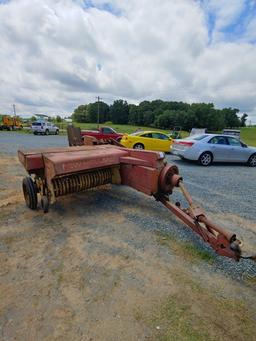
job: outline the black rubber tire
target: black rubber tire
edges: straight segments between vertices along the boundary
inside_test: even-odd
[[[45,135],[49,135],[49,130],[47,129],[46,128]]]
[[[205,167],[209,166],[209,164],[210,166],[213,160],[213,157],[211,153],[209,152],[205,152],[201,154],[198,160],[199,164]]]
[[[49,210],[49,201],[47,197],[46,196],[42,196],[41,201],[41,206],[43,210],[44,213],[47,213]]]
[[[37,135],[37,132],[35,130],[34,135]]]
[[[256,167],[256,153],[255,153],[253,154],[249,157],[249,158],[247,163],[249,167]]]
[[[38,202],[37,197],[37,190],[35,184],[32,179],[31,177],[25,177],[23,180],[22,184],[23,192],[26,204],[30,209],[35,210],[37,209]]]
[[[141,150],[145,149],[144,145],[141,143],[136,143],[133,147],[133,149],[136,149]]]
[[[59,134],[59,130],[57,129],[55,133],[55,135],[58,135]]]

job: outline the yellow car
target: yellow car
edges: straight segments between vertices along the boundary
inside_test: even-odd
[[[173,142],[173,139],[166,134],[163,133],[158,131],[140,131],[129,135],[127,134],[123,135],[123,136],[120,142],[122,145],[128,148],[140,149],[144,149],[158,151],[169,152]]]

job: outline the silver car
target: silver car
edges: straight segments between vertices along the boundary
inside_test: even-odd
[[[175,140],[171,148],[171,153],[179,156],[184,159],[197,161],[203,166],[207,166],[214,162],[232,162],[247,163],[249,166],[254,167],[256,166],[256,148],[248,146],[242,142],[236,137],[233,137],[229,135],[209,134],[203,134],[199,135],[191,136],[187,138],[179,140]]]

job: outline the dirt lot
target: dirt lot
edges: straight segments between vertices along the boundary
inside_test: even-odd
[[[6,340],[178,340],[255,340],[256,324],[256,271],[251,262],[245,260],[238,264],[230,260],[217,256],[158,203],[151,199],[126,187],[115,187],[78,194],[63,198],[46,215],[39,211],[31,211],[26,208],[21,190],[21,181],[25,173],[12,150],[8,152],[9,145],[1,144],[0,156],[0,340]],[[218,177],[212,183],[197,172],[207,171],[193,165],[180,164],[182,171],[188,178],[188,187],[193,190],[198,202],[205,182],[216,192],[215,199],[210,197],[210,190],[202,194],[201,199],[210,216],[244,237],[249,249],[255,248],[256,230],[253,201],[255,194],[250,191],[250,183],[246,192],[248,201],[241,197],[242,193],[233,192],[228,180],[230,166],[211,167],[207,172],[227,174],[226,180],[220,179],[222,185],[218,188]],[[254,170],[237,166],[235,173],[246,172],[246,182]],[[231,199],[224,207],[225,195]],[[189,175],[194,168],[195,181]],[[217,203],[218,196],[223,200]],[[247,204],[240,202],[242,198]],[[223,186],[227,187],[223,193]]]

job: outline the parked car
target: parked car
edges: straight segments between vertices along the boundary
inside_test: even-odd
[[[205,134],[200,135],[192,136],[183,139],[174,141],[171,151],[171,153],[179,156],[184,159],[197,161],[203,166],[209,166],[213,162],[232,162],[247,163],[249,166],[254,167],[256,166],[256,148],[248,146],[237,138],[229,135]]]
[[[53,124],[49,122],[43,121],[36,121],[32,123],[31,128],[32,132],[36,135],[38,134],[42,134],[46,135],[53,134],[58,135],[59,133],[59,128]]]
[[[225,135],[230,135],[235,136],[239,138],[240,138],[240,132],[241,134],[240,130],[228,129],[223,129],[223,132],[221,132]]]
[[[122,138],[120,142],[122,145],[128,148],[153,150],[166,152],[170,152],[170,149],[173,142],[173,139],[166,134],[163,133],[158,131],[138,131],[134,133],[129,135],[125,134]]]
[[[90,136],[94,137],[99,140],[103,139],[107,139],[111,138],[117,141],[120,141],[123,135],[124,134],[118,133],[112,128],[110,127],[100,127],[99,129],[95,130],[82,130],[81,133],[82,136]]]

